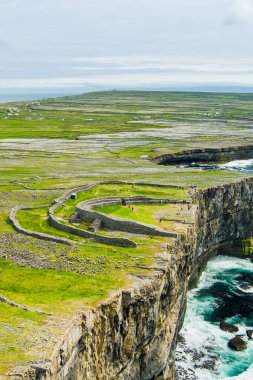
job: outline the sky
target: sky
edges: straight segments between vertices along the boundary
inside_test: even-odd
[[[0,94],[13,92],[65,92],[78,93],[96,89],[112,89],[131,88],[152,89],[181,88],[195,86],[238,86],[253,87],[253,0],[0,0]]]

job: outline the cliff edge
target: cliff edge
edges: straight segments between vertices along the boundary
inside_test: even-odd
[[[187,236],[181,236],[167,256],[160,268],[151,276],[135,277],[132,287],[114,294],[96,308],[91,308],[81,312],[73,318],[72,324],[66,333],[60,344],[56,348],[50,362],[44,363],[33,363],[25,372],[8,375],[8,379],[55,380],[89,380],[93,379],[144,380],[158,379],[169,380],[174,379],[174,353],[177,341],[177,335],[182,325],[187,301],[187,291],[190,283],[196,280],[205,266],[209,258],[217,254],[221,246],[230,245],[241,239],[252,236],[253,220],[253,178],[248,178],[239,182],[202,190],[192,190],[192,201],[197,205],[196,212],[196,224],[188,228]]]

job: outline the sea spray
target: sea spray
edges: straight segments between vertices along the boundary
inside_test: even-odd
[[[225,380],[229,379],[248,380],[253,378],[253,341],[247,340],[248,349],[242,352],[232,351],[228,346],[228,341],[236,335],[220,330],[219,323],[223,320],[236,325],[240,328],[238,334],[245,334],[247,329],[253,327],[253,292],[246,292],[241,289],[242,284],[252,285],[253,281],[253,263],[248,259],[243,259],[225,256],[219,256],[209,261],[206,270],[202,275],[197,288],[189,292],[188,299],[188,305],[184,325],[181,332],[176,354],[176,363],[177,367],[176,380],[209,380],[220,379]]]
[[[245,173],[253,173],[253,159],[250,159],[246,160],[237,160],[222,164],[203,163],[203,164],[193,162],[189,164],[185,165],[181,167],[185,167],[198,168],[204,170],[224,170],[235,171]]]

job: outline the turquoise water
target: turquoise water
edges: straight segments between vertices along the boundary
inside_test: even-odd
[[[209,261],[206,271],[202,275],[197,288],[189,292],[187,310],[184,325],[180,334],[181,338],[177,348],[177,380],[210,380],[223,379],[249,380],[253,379],[253,341],[247,340],[248,347],[245,351],[239,352],[233,351],[227,346],[227,342],[236,335],[221,330],[218,325],[222,320],[239,326],[239,334],[245,334],[247,328],[253,328],[253,264],[249,259],[243,259],[225,256],[219,256]],[[242,283],[252,285],[252,288],[246,291],[239,287]]]
[[[203,164],[193,163],[195,162],[185,165],[184,166],[184,167],[188,167],[199,168],[203,170],[224,170],[235,171],[252,174],[253,172],[253,157],[252,159],[244,160],[237,160],[224,164]]]

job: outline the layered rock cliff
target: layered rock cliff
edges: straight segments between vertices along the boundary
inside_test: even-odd
[[[182,325],[186,304],[187,290],[190,282],[197,278],[210,257],[218,252],[221,245],[231,244],[236,240],[252,236],[253,220],[253,177],[239,182],[205,190],[193,190],[192,198],[197,207],[196,224],[188,230],[187,236],[181,236],[172,251],[167,252],[167,261],[163,262],[154,275],[140,278],[133,278],[133,285],[131,289],[125,290],[113,295],[95,309],[88,309],[74,318],[73,322],[59,346],[55,350],[50,362],[33,364],[25,374],[14,378],[19,379],[67,380],[105,380],[109,379],[126,380],[142,380],[161,379],[172,380],[174,376],[174,352],[177,340],[177,333]]]
[[[224,251],[228,252],[227,248],[238,244],[243,238],[252,237],[253,233],[253,178],[249,178],[236,183],[224,185],[214,188],[210,188],[204,191],[200,191],[195,196],[195,200],[198,204],[198,210],[197,215],[198,219],[196,223],[196,234],[194,253],[194,261],[192,269],[192,279],[197,270],[201,270],[211,256]]]
[[[166,154],[153,158],[154,162],[160,165],[169,165],[182,164],[194,162],[216,162],[229,161],[237,159],[251,159],[253,156],[253,144],[242,146],[243,145],[233,147],[213,148],[203,148],[187,150],[179,152],[172,154]]]

